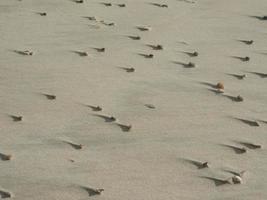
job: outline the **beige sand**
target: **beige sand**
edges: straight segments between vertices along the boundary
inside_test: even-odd
[[[7,155],[12,154],[11,160],[0,160],[0,190],[10,192],[14,199],[22,200],[85,199],[89,198],[114,200],[137,199],[155,200],[172,199],[200,200],[205,199],[249,200],[253,199],[262,200],[267,198],[267,150],[267,122],[267,90],[266,79],[250,72],[266,73],[267,53],[267,22],[250,16],[266,16],[267,4],[265,0],[198,0],[195,4],[177,0],[156,1],[144,0],[111,0],[112,6],[106,6],[97,0],[84,0],[84,4],[68,0],[0,0],[0,6],[0,128],[0,153]],[[248,172],[242,185],[231,185],[227,184],[217,187],[210,178],[225,179],[233,176],[228,170],[238,172],[244,170]],[[249,142],[262,145],[262,149],[248,149],[247,153],[238,153],[226,144],[236,147],[245,147],[238,142]],[[105,188],[100,196],[90,196],[82,187]],[[211,84],[216,84],[223,81],[225,88],[225,96],[215,93]],[[211,163],[209,168],[198,169],[191,160]],[[116,121],[105,122],[105,119],[94,114],[116,117]],[[186,68],[178,62],[186,63],[191,62],[196,64],[196,68]],[[244,102],[235,102],[229,97],[239,95],[244,98]],[[129,131],[123,131],[116,123],[133,126]],[[230,56],[250,57],[250,62],[243,62]],[[261,126],[253,126],[236,118],[255,121]],[[153,50],[148,45],[163,45],[164,50]],[[94,111],[86,105],[101,106],[102,111]],[[139,31],[136,26],[149,26],[151,30]],[[236,40],[255,40],[251,46]],[[22,121],[14,121],[9,115],[22,116]],[[199,52],[198,57],[191,57],[184,52]],[[23,55],[16,51],[33,51],[33,55]],[[248,75],[242,80],[228,74]],[[137,54],[154,54],[152,59],[145,58]],[[136,69],[130,74],[121,67]],[[152,3],[167,4],[168,8],[150,4]],[[140,36],[142,40],[134,40],[127,36]],[[56,99],[49,98],[43,94],[56,95]],[[104,53],[93,48],[106,48]],[[125,3],[127,7],[120,7],[115,4]],[[83,17],[95,16],[97,21]],[[88,53],[82,57],[76,51]],[[73,148],[82,143],[82,148]],[[47,15],[41,16],[44,11]]]

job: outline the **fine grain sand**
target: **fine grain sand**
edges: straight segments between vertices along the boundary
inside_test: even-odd
[[[76,199],[139,200],[178,200],[265,200],[267,196],[267,81],[267,16],[267,0],[111,0],[107,2],[100,0],[0,0],[0,191],[0,198],[9,198],[21,200],[71,200]],[[221,88],[217,87],[219,83],[223,84]]]

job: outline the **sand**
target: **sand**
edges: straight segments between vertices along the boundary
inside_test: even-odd
[[[234,0],[230,1],[208,0],[199,0],[192,3],[176,0],[156,1],[142,0],[111,0],[112,6],[106,6],[100,1],[84,0],[83,4],[70,0],[0,0],[0,7],[0,150],[1,155],[12,155],[10,160],[0,159],[0,196],[5,197],[2,192],[10,192],[11,198],[20,200],[87,199],[91,198],[115,200],[134,199],[158,200],[169,199],[205,200],[210,199],[238,200],[266,199],[267,153],[267,105],[266,65],[267,21],[250,16],[266,16],[267,4],[265,0]],[[226,180],[234,175],[228,171],[238,172],[246,171],[242,184],[225,184],[218,186],[215,179]],[[198,168],[193,161],[209,162],[209,168]],[[101,194],[92,194],[83,188],[104,189]],[[219,93],[215,87],[218,82],[224,83],[224,93]],[[261,145],[261,148],[247,148],[243,142]],[[162,45],[163,50],[155,50],[147,45]],[[237,40],[254,40],[250,46]],[[249,57],[250,61],[243,61],[233,57]],[[97,112],[89,106],[100,106],[102,110]],[[234,100],[239,94],[245,101],[239,102]],[[186,53],[198,52],[199,56],[191,57]],[[243,80],[232,75],[248,75]],[[146,31],[139,31],[138,26],[150,28]],[[246,148],[246,153],[239,152],[236,148]],[[145,57],[139,54],[153,54],[153,58]],[[135,68],[134,72],[127,72],[124,68]],[[195,63],[195,67],[186,67],[189,62]],[[167,8],[150,3],[167,4]],[[140,40],[131,38],[128,36],[140,36]],[[15,121],[11,116],[23,117]],[[105,48],[104,53],[94,48]],[[54,99],[45,95],[55,95]],[[125,3],[126,7],[116,5]],[[34,55],[25,55],[32,51]],[[110,120],[113,115],[116,121]]]

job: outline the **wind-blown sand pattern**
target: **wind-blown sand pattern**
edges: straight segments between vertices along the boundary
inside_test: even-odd
[[[267,196],[267,131],[267,4],[266,0],[114,0],[107,1],[96,0],[0,0],[0,165],[0,198],[24,200],[93,199],[122,200],[130,199],[163,200],[177,199],[194,200],[255,200],[265,200]]]

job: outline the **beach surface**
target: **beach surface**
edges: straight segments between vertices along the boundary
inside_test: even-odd
[[[136,200],[178,200],[265,200],[267,196],[267,67],[267,21],[259,18],[267,14],[267,0],[198,0],[194,1],[166,0],[113,0],[109,2],[90,0],[79,3],[74,0],[0,0],[0,7],[0,197],[21,200],[71,200],[75,199]],[[246,171],[242,184],[217,184],[244,170]],[[224,83],[224,94],[215,87],[218,82]],[[198,163],[209,162],[209,168],[198,167]],[[104,189],[100,196],[93,189]],[[154,45],[161,45],[163,49],[156,49]],[[243,101],[238,101],[237,95],[242,96]],[[260,149],[252,146],[248,144],[260,145]],[[253,40],[253,44],[245,44],[249,40]],[[190,55],[196,51],[198,56]],[[188,65],[191,61],[195,66]]]

